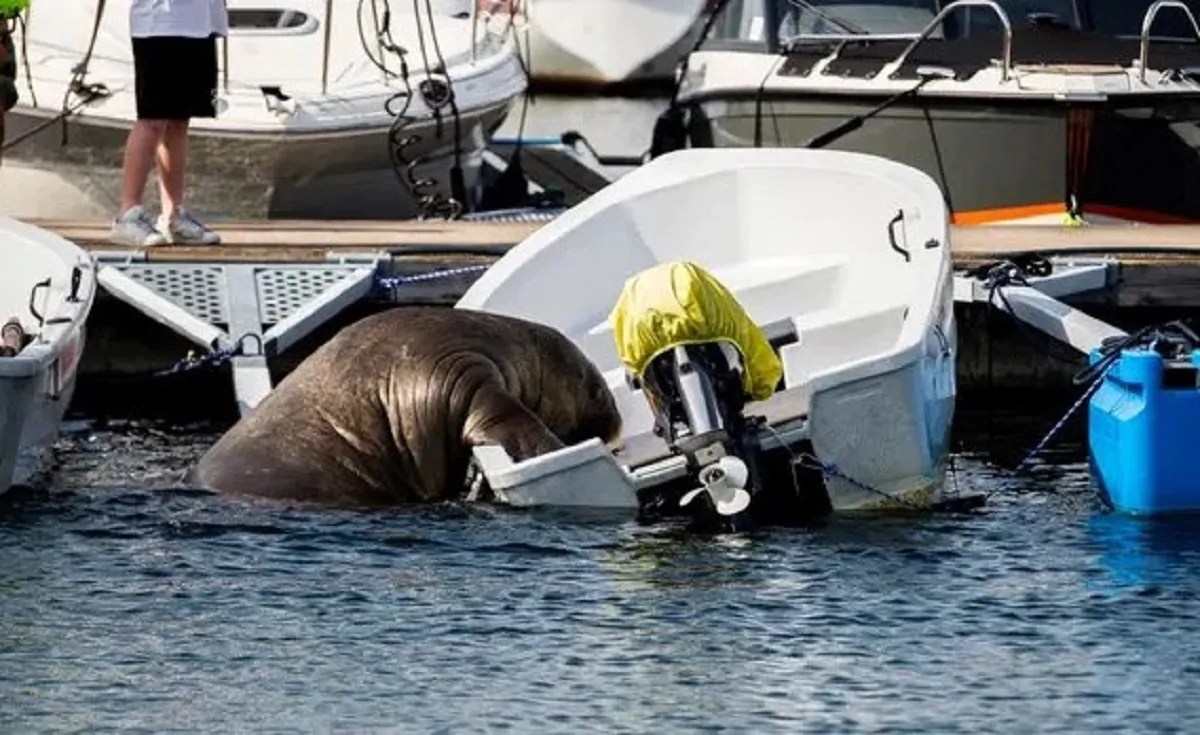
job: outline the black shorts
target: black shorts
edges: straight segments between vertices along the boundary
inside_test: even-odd
[[[161,120],[178,120],[200,117],[211,118],[216,116],[216,97],[218,89],[218,69],[216,35],[205,38],[194,38],[170,36],[132,38],[135,75],[136,110],[138,119]]]

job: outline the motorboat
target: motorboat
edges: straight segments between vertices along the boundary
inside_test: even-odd
[[[680,59],[689,52],[700,35],[703,13],[714,4],[711,0],[508,0],[461,0],[463,6],[459,11],[477,11],[485,20],[494,19],[500,23],[515,23],[525,41],[531,81],[539,88],[563,91],[583,91],[640,84],[669,87]]]
[[[918,169],[877,156],[838,150],[684,149],[655,158],[544,225],[498,260],[466,292],[455,308],[488,311],[544,323],[566,334],[604,374],[623,417],[623,436],[614,451],[597,440],[513,464],[495,447],[475,452],[487,481],[504,489],[502,501],[517,505],[620,505],[623,497],[641,509],[676,509],[695,490],[732,482],[754,498],[749,507],[769,516],[916,507],[927,508],[941,503],[956,394],[956,337],[948,211],[937,183]],[[778,384],[764,399],[746,402],[739,379],[752,354],[698,339],[663,348],[656,379],[629,369],[614,331],[614,310],[631,279],[673,263],[693,264],[726,290],[762,334],[782,367]]]
[[[1192,222],[1200,219],[1200,194],[1191,183],[1200,175],[1200,82],[1200,29],[1190,0],[954,0],[728,0],[681,75],[677,103],[660,121],[655,152],[681,147],[825,147],[879,155],[916,167],[934,178],[945,194],[955,225],[1014,223]]]
[[[4,242],[4,264],[0,269],[0,495],[14,486],[35,484],[48,470],[54,441],[58,438],[61,422],[74,393],[77,372],[85,344],[86,323],[95,297],[96,270],[93,258],[71,242],[48,231],[8,217],[0,216],[0,235]]]
[[[228,0],[229,36],[218,43],[220,70],[216,119],[193,119],[189,145],[188,206],[202,216],[226,218],[398,218],[451,215],[471,208],[480,191],[479,174],[486,143],[527,85],[513,37],[475,31],[469,16],[456,17],[430,2],[291,0]],[[47,218],[112,216],[118,207],[122,153],[136,111],[128,7],[99,0],[40,0],[27,11],[14,36],[21,71],[19,104],[8,114],[5,165],[0,171],[0,198],[8,215]],[[156,185],[146,191],[151,203],[157,201]]]

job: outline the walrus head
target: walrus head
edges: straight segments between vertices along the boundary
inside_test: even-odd
[[[542,377],[537,395],[531,396],[529,404],[549,430],[567,446],[596,437],[610,445],[620,438],[622,420],[614,398],[599,370],[578,347],[563,335],[548,327],[536,331],[537,353],[540,357]]]

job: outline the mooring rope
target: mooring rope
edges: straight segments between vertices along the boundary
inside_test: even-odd
[[[800,466],[821,472],[824,477],[840,479],[868,493],[880,496],[890,501],[915,509],[922,509],[919,505],[910,502],[905,499],[873,487],[850,476],[843,472],[837,464],[824,462],[814,455],[809,453],[796,454],[778,431],[766,421],[760,424],[770,433],[789,456],[789,465],[792,475],[794,492],[799,495],[801,490],[799,477],[796,472],[796,467]]]

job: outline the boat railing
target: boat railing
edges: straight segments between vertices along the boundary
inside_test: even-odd
[[[1013,32],[1010,18],[1001,5],[995,0],[956,0],[943,8],[912,41],[891,64],[897,71],[919,44],[925,40],[945,19],[953,11],[967,7],[987,7],[994,11],[1003,26],[1001,82],[1007,81],[1011,73],[1012,61],[1012,44]],[[1178,2],[1178,0],[1159,0],[1159,2]]]
[[[331,36],[333,8],[333,0],[326,0],[324,8],[324,30],[322,60],[321,77],[321,92],[324,97],[328,92],[328,83],[331,45]]]
[[[1146,76],[1151,27],[1159,11],[1165,8],[1172,8],[1180,10],[1187,16],[1197,41],[1200,42],[1200,26],[1189,7],[1180,0],[1156,0],[1149,7],[1143,17],[1140,39],[1139,52],[1139,76],[1142,83],[1146,83]]]
[[[841,44],[836,53],[840,53],[845,44],[868,41],[872,42],[902,40],[908,40],[911,42],[891,64],[898,69],[918,45],[929,37],[940,25],[951,12],[966,7],[987,7],[994,11],[998,17],[1004,29],[1001,81],[1007,81],[1011,71],[1012,25],[1008,14],[996,0],[956,0],[938,12],[922,31],[913,33],[816,34],[806,33],[797,34],[781,40],[781,44],[789,50],[804,42],[835,42]],[[1172,3],[1179,0],[1159,0],[1163,2]]]
[[[805,42],[850,42],[908,40],[918,37],[917,31],[909,33],[863,34],[824,34],[800,33],[781,39],[781,45],[786,48]]]

